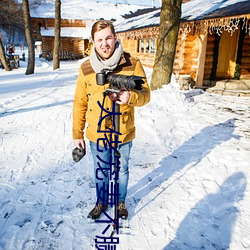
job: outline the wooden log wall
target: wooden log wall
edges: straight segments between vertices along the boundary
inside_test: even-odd
[[[120,38],[120,42],[122,43],[124,51],[126,51],[136,58],[138,58],[145,67],[153,68],[155,57],[155,53],[151,53],[144,51],[145,52],[139,51],[138,50],[138,40],[132,39],[126,39]]]
[[[183,68],[183,64],[184,60],[182,51],[184,50],[185,42],[185,36],[181,35],[179,35],[177,41],[175,57],[174,62],[173,69],[173,73],[177,75],[178,75],[180,70]]]
[[[184,62],[183,69],[180,73],[181,74],[186,74],[190,75],[191,78],[194,79],[196,78],[197,68],[197,60],[199,52],[198,40],[197,36],[193,35],[188,35],[185,42],[184,58]]]
[[[139,59],[144,66],[149,68],[153,68],[154,64],[155,56],[155,54],[149,54],[151,53],[144,54],[140,53],[142,54],[136,53],[134,56]]]
[[[69,38],[61,38],[60,51],[68,51],[73,52],[73,39]]]
[[[74,55],[80,56],[80,55],[84,56],[85,51],[88,47],[89,41],[87,39],[83,40],[82,39],[74,38],[72,42],[73,42],[73,50],[72,50]]]
[[[131,39],[127,40],[123,39],[119,41],[122,43],[124,51],[126,51],[134,55],[136,54],[137,42],[137,40]]]
[[[177,42],[177,46],[173,69],[173,73],[179,75],[189,74],[194,80],[196,78],[197,68],[197,59],[199,50],[197,41],[198,37],[194,35],[183,36],[183,34],[179,34]],[[130,53],[135,57],[139,59],[145,67],[152,68],[154,65],[155,53],[150,53],[145,51],[138,51],[138,42],[145,43],[147,36],[141,38],[133,39],[128,39],[124,36],[120,36],[119,38],[123,46],[124,50]],[[157,39],[155,37],[155,48],[157,43]],[[148,38],[152,40],[152,37]]]
[[[197,60],[199,51],[198,40],[197,42],[198,37],[194,35],[186,35],[188,36],[179,35],[178,37],[176,51],[173,70],[173,73],[177,75],[177,76],[182,75],[189,75],[192,79],[196,79],[197,69]]]
[[[84,40],[75,38],[61,38],[60,52],[61,51],[68,51],[74,54],[77,58],[81,58],[84,56],[84,52],[85,50],[88,46],[88,40]],[[53,52],[54,41],[54,37],[43,37],[42,40],[42,57],[45,59],[48,53],[49,52]]]
[[[54,39],[53,37],[42,37],[42,57],[45,58],[46,58],[46,57],[48,53],[48,52],[52,52],[53,51],[53,47]]]

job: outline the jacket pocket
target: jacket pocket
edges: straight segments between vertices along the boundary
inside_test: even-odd
[[[120,125],[121,129],[121,133],[126,133],[134,129],[134,110],[132,109],[126,109],[126,110],[122,112],[121,119],[121,123]]]

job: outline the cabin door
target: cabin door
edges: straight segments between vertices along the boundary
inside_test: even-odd
[[[238,47],[239,31],[240,30],[236,30],[233,34],[232,37],[229,32],[225,31],[221,34],[221,37],[219,47],[218,63],[217,66],[216,78],[222,79],[223,78],[233,78],[234,76],[236,64],[236,60]]]

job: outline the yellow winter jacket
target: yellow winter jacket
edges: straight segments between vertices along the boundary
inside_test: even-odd
[[[84,138],[84,131],[86,124],[86,137],[93,142],[97,142],[97,138],[104,138],[104,132],[98,133],[97,130],[100,117],[101,108],[98,104],[98,100],[102,105],[103,97],[103,92],[109,87],[109,83],[102,86],[96,84],[96,74],[91,67],[89,59],[88,61],[83,62],[79,70],[79,73],[76,85],[75,95],[73,105],[73,140]],[[120,112],[122,113],[120,116],[120,133],[119,140],[123,143],[133,140],[135,138],[134,109],[135,106],[142,106],[148,103],[150,99],[150,91],[143,68],[139,60],[137,60],[128,54],[124,52],[119,64],[116,69],[111,73],[115,74],[130,75],[142,76],[144,83],[142,86],[142,90],[136,90],[134,89],[130,90],[130,98],[128,104],[120,105]],[[101,123],[100,131],[107,131],[108,136],[108,128],[112,129],[112,116],[107,116]],[[107,96],[103,105],[104,109],[110,112],[112,109],[112,102]],[[107,113],[103,111],[103,117],[107,115]]]

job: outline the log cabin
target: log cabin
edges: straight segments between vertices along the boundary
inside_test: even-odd
[[[238,79],[236,85],[243,81],[243,85],[247,85],[246,89],[250,90],[250,1],[243,0],[233,1],[215,1],[187,0],[182,3],[182,14],[177,43],[173,72],[178,78],[187,76],[196,87],[203,88],[212,87],[221,80]],[[120,41],[122,42],[124,49],[141,60],[143,64],[148,67],[153,67],[157,45],[157,40],[159,32],[160,16],[161,8],[153,8],[146,11],[147,12],[138,11],[129,16],[125,16],[125,19],[115,22],[115,27]]]
[[[60,59],[62,60],[77,59],[81,59],[86,55],[88,46],[89,46],[90,28],[89,28],[92,24],[93,20],[75,20],[61,19],[61,29],[60,52]],[[54,28],[55,18],[42,18],[34,17],[30,20],[32,20],[33,32],[33,36],[35,41],[41,41],[41,57],[52,61],[52,55],[54,43]]]

